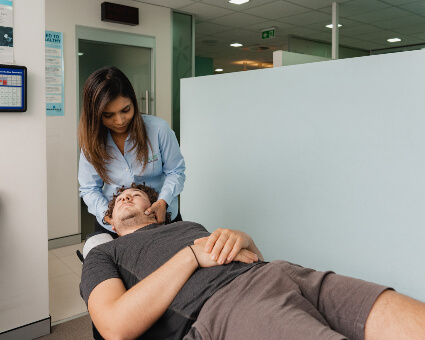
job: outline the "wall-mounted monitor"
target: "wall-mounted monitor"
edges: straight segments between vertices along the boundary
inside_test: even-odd
[[[9,65],[0,64],[0,112],[22,112],[27,110],[27,70],[25,66]]]

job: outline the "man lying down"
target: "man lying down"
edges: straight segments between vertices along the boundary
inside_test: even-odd
[[[185,221],[159,226],[154,217],[145,215],[144,211],[157,199],[156,194],[151,188],[139,185],[129,188],[121,188],[112,200],[106,213],[112,220],[111,225],[120,237],[91,250],[84,262],[80,289],[94,324],[105,339],[202,339],[207,340],[268,339],[336,339],[425,339],[425,304],[397,293],[387,287],[326,272],[319,272],[282,261],[264,262],[261,254],[250,237],[243,232],[220,229],[211,234],[200,224]]]

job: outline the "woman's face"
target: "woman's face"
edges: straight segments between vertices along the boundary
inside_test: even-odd
[[[106,105],[104,110],[102,114],[102,121],[105,126],[110,129],[112,133],[119,134],[126,134],[128,130],[128,127],[134,115],[134,107],[132,102],[130,98],[120,96]]]

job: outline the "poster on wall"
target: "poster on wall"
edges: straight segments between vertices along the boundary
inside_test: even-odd
[[[0,0],[0,62],[12,63],[14,62],[13,39],[13,4],[12,0]]]
[[[61,32],[45,31],[45,73],[46,95],[46,116],[64,116],[64,74],[63,51],[63,33]]]

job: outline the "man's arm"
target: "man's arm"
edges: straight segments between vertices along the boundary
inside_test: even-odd
[[[96,327],[103,337],[109,339],[137,338],[147,330],[162,316],[177,294],[198,266],[197,262],[191,250],[187,247],[180,251],[153,273],[127,291],[121,279],[114,278],[104,281],[95,287],[88,298],[88,309],[91,317]]]

